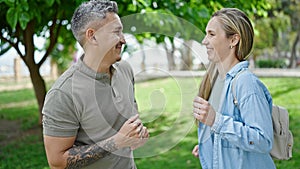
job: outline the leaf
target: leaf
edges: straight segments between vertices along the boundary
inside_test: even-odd
[[[20,7],[21,5],[21,7],[24,11],[28,11],[29,9],[29,5],[27,1],[28,0],[21,0],[20,4],[18,4]]]
[[[56,0],[56,1],[59,6],[61,3],[61,1],[60,0]]]
[[[6,19],[10,26],[14,29],[16,26],[18,19],[18,10],[16,8],[12,7],[10,8],[9,8],[6,14]]]
[[[149,6],[148,3],[143,0],[138,0],[144,7],[148,7]]]
[[[137,10],[137,6],[132,4],[129,4],[128,7],[128,9],[126,10],[134,12]]]
[[[202,18],[209,18],[210,17],[209,12],[209,10],[204,6],[200,7],[200,8],[198,12],[198,16]]]
[[[4,0],[4,1],[9,7],[13,7],[15,4],[15,0]]]
[[[51,7],[54,3],[56,1],[54,0],[48,0],[46,1],[45,1],[47,6]]]
[[[30,20],[30,15],[26,12],[22,12],[20,15],[19,19],[20,25],[23,31],[24,29],[25,31],[25,29],[27,25]]]
[[[31,3],[29,4],[30,10],[29,8],[30,13],[29,11],[30,18],[32,18],[36,19],[38,24],[40,24],[42,20],[42,16],[41,11],[44,9],[40,9],[37,3]]]

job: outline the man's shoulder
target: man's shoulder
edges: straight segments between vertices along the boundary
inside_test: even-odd
[[[117,62],[114,64],[116,67],[127,69],[131,69],[131,65],[125,60],[121,60]]]
[[[74,74],[75,70],[73,66],[72,66],[69,68],[59,77],[58,78],[54,83],[49,91],[60,90],[67,92],[69,90],[67,89],[72,89],[72,78]]]
[[[116,63],[115,62],[115,67],[123,72],[132,76],[133,76],[133,71],[131,66],[127,61],[123,60],[120,61]]]

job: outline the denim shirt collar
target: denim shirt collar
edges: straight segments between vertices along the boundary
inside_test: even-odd
[[[234,78],[237,74],[239,72],[244,69],[247,69],[249,65],[249,61],[242,61],[236,64],[236,65],[231,68],[229,72],[227,72],[227,78],[228,76]]]

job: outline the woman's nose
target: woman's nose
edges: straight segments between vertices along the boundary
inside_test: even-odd
[[[207,44],[207,40],[206,36],[205,36],[201,43],[202,45],[206,45]]]

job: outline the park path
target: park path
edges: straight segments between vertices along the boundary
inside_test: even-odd
[[[155,71],[151,71],[151,73],[146,72],[138,73],[135,75],[136,81],[145,81],[151,79],[169,77],[195,77],[193,78],[202,77],[205,73],[205,71],[162,71],[159,70]],[[251,71],[259,77],[287,77],[300,78],[300,69],[250,69]]]
[[[145,81],[151,79],[161,78],[168,77],[202,77],[205,73],[205,71],[168,71],[159,69],[155,69],[157,70],[149,72],[145,71],[140,73],[135,73],[135,79],[137,82],[141,81]],[[300,78],[300,68],[296,69],[251,69],[251,71],[255,74],[260,77],[296,77]],[[0,77],[0,91],[8,90],[6,91],[18,90],[26,88],[32,88],[32,84],[29,78],[24,78],[19,82],[15,82],[13,78],[1,78],[1,75]]]

